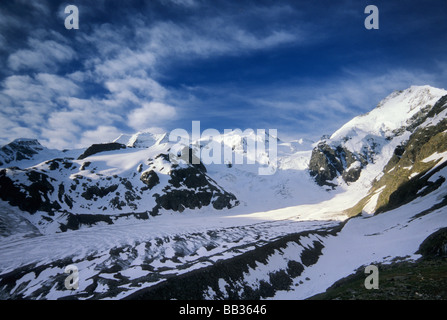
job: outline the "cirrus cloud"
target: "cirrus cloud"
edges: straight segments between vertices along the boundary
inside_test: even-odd
[[[423,14],[409,6],[403,12],[411,11],[410,17],[419,19],[406,19],[396,6],[386,3],[381,4],[381,30],[375,33],[365,33],[363,5],[353,1],[324,2],[325,10],[316,2],[276,1],[238,1],[164,0],[123,2],[118,0],[98,1],[77,0],[81,17],[80,30],[65,30],[63,26],[65,1],[14,1],[0,7],[0,57],[4,64],[0,71],[0,142],[6,143],[25,134],[40,139],[50,147],[67,148],[110,139],[119,132],[128,134],[154,126],[169,130],[174,125],[189,128],[191,120],[200,120],[215,128],[242,127],[276,127],[283,132],[317,136],[322,129],[331,130],[371,107],[391,91],[422,82],[437,86],[445,86],[446,72],[444,55],[446,46],[440,39],[447,32],[442,11],[434,9],[435,0],[427,0],[427,5],[410,0]],[[396,33],[400,40],[397,54],[395,46]],[[400,24],[399,33],[388,30]],[[422,36],[416,32],[419,27],[424,31]],[[404,30],[414,30],[410,36]],[[396,19],[385,19],[394,14]]]

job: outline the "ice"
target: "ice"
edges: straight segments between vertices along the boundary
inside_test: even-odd
[[[58,223],[67,222],[67,212],[110,215],[114,218],[124,211],[108,206],[108,200],[87,201],[76,191],[70,191],[70,185],[77,178],[105,188],[117,184],[116,193],[125,194],[126,189],[118,178],[126,178],[136,189],[144,186],[140,179],[141,172],[156,170],[161,182],[151,190],[152,194],[134,201],[136,208],[142,212],[154,206],[153,194],[160,193],[167,186],[173,165],[158,155],[168,153],[172,145],[163,132],[140,132],[134,135],[122,135],[114,141],[128,145],[126,149],[97,153],[83,160],[74,160],[83,150],[66,151],[63,156],[72,156],[72,170],[49,170],[48,159],[40,153],[33,159],[20,162],[21,171],[8,169],[4,173],[15,181],[26,184],[26,172],[31,169],[46,173],[51,181],[63,182],[64,188],[74,199],[73,208],[65,206],[49,218],[48,213],[39,211],[31,215],[1,201],[0,278],[25,268],[7,294],[19,292],[26,297],[55,299],[71,295],[57,281],[64,277],[64,266],[74,262],[82,276],[79,292],[87,292],[88,286],[97,285],[83,298],[101,294],[103,298],[121,298],[169,278],[211,266],[218,261],[230,259],[287,236],[307,232],[298,242],[290,242],[267,257],[267,263],[256,262],[244,270],[242,282],[256,290],[261,281],[269,281],[270,275],[286,269],[290,260],[299,262],[303,250],[312,250],[316,242],[323,246],[322,254],[314,265],[306,266],[302,274],[295,278],[291,291],[277,291],[274,299],[302,299],[323,291],[337,280],[350,274],[362,266],[373,263],[386,263],[396,257],[417,258],[416,251],[419,245],[429,234],[447,225],[445,206],[415,219],[416,215],[432,207],[446,197],[445,184],[430,194],[389,212],[373,215],[382,188],[371,195],[360,216],[348,220],[346,211],[368,194],[374,180],[385,174],[383,170],[397,147],[407,141],[412,133],[405,130],[392,137],[392,132],[408,125],[409,119],[447,93],[443,90],[422,85],[394,93],[379,103],[378,107],[367,114],[355,118],[334,133],[327,141],[333,146],[342,145],[352,151],[361,152],[366,146],[374,158],[362,171],[357,182],[346,184],[339,178],[333,180],[338,186],[333,190],[318,186],[307,171],[314,143],[300,139],[289,142],[278,140],[278,156],[275,175],[267,176],[258,175],[258,169],[268,163],[265,153],[257,157],[247,151],[247,145],[260,140],[253,132],[231,132],[218,136],[216,141],[232,149],[244,162],[206,165],[206,175],[216,183],[216,188],[233,193],[241,204],[231,209],[216,210],[210,206],[179,212],[160,210],[160,216],[139,220],[135,218],[114,219],[111,225],[104,222],[61,233]],[[437,161],[431,172],[447,161],[447,152],[436,152],[422,161],[427,163]],[[220,278],[217,288],[207,288],[206,297],[212,298],[226,291],[227,281]],[[343,226],[339,233],[322,236],[316,232],[336,227]],[[430,178],[431,183],[447,175],[445,167]],[[204,151],[210,149],[209,140],[203,139],[198,142]],[[432,125],[446,114],[442,113],[437,117],[426,121],[423,125]],[[61,157],[62,152],[48,151],[50,157]],[[361,163],[356,161],[348,169],[360,168]],[[91,165],[80,170],[87,160]],[[43,287],[47,288],[46,293],[38,290]],[[57,199],[57,190],[51,197]]]

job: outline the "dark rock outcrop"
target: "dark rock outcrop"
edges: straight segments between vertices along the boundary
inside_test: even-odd
[[[189,165],[185,168],[177,168],[171,171],[169,183],[163,190],[163,195],[156,194],[154,195],[157,205],[152,211],[152,215],[156,215],[161,208],[168,210],[183,212],[185,208],[193,209],[211,205],[216,209],[220,210],[226,208],[231,208],[239,204],[235,196],[219,187],[216,182],[206,175],[203,169],[204,167],[202,163],[195,165]]]
[[[417,253],[422,255],[424,258],[428,258],[447,257],[447,228],[441,228],[426,238],[421,244]]]
[[[140,180],[148,187],[143,190],[149,189],[150,190],[151,189],[155,186],[160,183],[160,180],[156,172],[152,170],[150,170],[142,173]]]
[[[315,177],[315,181],[321,186],[326,185],[333,186],[333,184],[329,182],[340,175],[347,182],[354,182],[359,178],[362,167],[368,163],[363,156],[357,155],[342,146],[332,147],[324,141],[322,141],[313,149],[309,166],[309,171],[311,176]],[[352,164],[356,162],[358,160],[360,165],[350,168]]]
[[[38,211],[52,212],[56,210],[60,209],[60,204],[56,201],[52,201],[48,198],[54,191],[54,187],[50,182],[50,178],[44,173],[33,171],[26,172],[26,175],[30,183],[26,185],[24,184],[15,184],[13,180],[7,176],[7,171],[4,169],[0,171],[0,197],[3,201],[7,201],[10,205],[19,207],[21,210],[26,211],[32,214]]]
[[[127,147],[123,144],[117,143],[113,142],[115,143],[94,144],[86,149],[83,154],[81,154],[78,158],[78,160],[81,160],[87,158],[87,157],[101,152],[117,150],[121,149],[125,149]]]
[[[80,195],[87,200],[91,200],[97,198],[102,198],[115,191],[118,187],[118,185],[113,185],[106,187],[98,187],[97,185],[93,185],[86,188],[85,192]]]

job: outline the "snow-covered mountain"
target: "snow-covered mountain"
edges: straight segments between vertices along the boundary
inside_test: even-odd
[[[215,209],[230,208],[238,204],[235,196],[222,188],[208,176],[205,166],[191,164],[180,166],[169,161],[166,144],[140,150],[129,149],[119,143],[95,144],[88,148],[77,158],[61,158],[51,159],[27,168],[11,167],[0,170],[0,185],[1,199],[31,215],[31,219],[42,232],[48,232],[72,230],[87,225],[102,223],[113,223],[116,219],[125,218],[147,219],[149,215],[157,215],[161,209],[182,212],[185,208],[194,209],[210,205]]]
[[[347,123],[338,130],[328,139],[321,140],[313,150],[309,166],[310,173],[319,185],[338,185],[343,182],[350,183],[357,181],[366,166],[370,167],[366,178],[367,182],[373,179],[372,175],[378,174],[391,157],[396,147],[405,143],[415,129],[422,125],[424,121],[440,98],[447,94],[446,90],[434,88],[429,86],[414,86],[402,91],[396,91],[383,100],[371,111],[366,114],[356,117]],[[371,164],[379,163],[374,170]],[[437,117],[442,118],[444,113]]]
[[[31,166],[42,161],[64,154],[64,152],[59,150],[49,149],[40,144],[38,140],[34,139],[21,138],[15,140],[8,144],[1,147],[0,150],[0,166],[2,167],[13,166],[19,163],[25,166]]]
[[[17,139],[4,146],[0,150],[0,165],[4,165],[13,162],[23,160],[30,160],[34,156],[38,154],[46,149],[35,139]]]
[[[287,142],[269,134],[261,136],[251,131],[235,131],[214,136],[213,142],[233,153],[232,160],[223,157],[220,163],[200,162],[199,154],[211,155],[215,145],[204,137],[179,144],[169,141],[169,133],[139,132],[133,135],[122,135],[111,143],[97,144],[81,150],[48,150],[34,140],[18,140],[2,148],[0,176],[0,298],[56,299],[61,298],[93,299],[112,298],[155,299],[255,299],[263,298],[303,299],[324,291],[336,281],[369,264],[391,263],[397,259],[409,260],[421,257],[419,246],[430,235],[446,227],[447,183],[447,91],[427,86],[415,86],[406,90],[392,93],[368,113],[352,119],[333,134],[315,143],[299,139]],[[78,266],[80,278],[79,289],[72,291],[64,288],[64,268],[69,264]],[[447,244],[441,235],[433,250],[438,253]],[[254,154],[249,147],[265,141],[266,148]],[[259,168],[274,168],[274,175],[259,175]],[[276,145],[277,159],[272,159],[268,145]]]
[[[141,148],[148,148],[156,144],[160,144],[168,142],[168,137],[167,133],[159,133],[146,131],[142,131],[131,135],[122,134],[116,139],[113,142],[124,144],[128,147]]]
[[[111,143],[95,144],[82,150],[46,153],[47,149],[43,147],[35,140],[28,143],[30,156],[41,152],[39,156],[29,157],[33,162],[14,160],[13,165],[0,169],[0,198],[30,215],[32,222],[44,233],[71,230],[90,225],[106,223],[110,224],[122,219],[145,219],[168,212],[182,212],[186,210],[217,211],[240,207],[239,212],[248,213],[262,209],[270,209],[306,201],[315,201],[322,198],[315,196],[324,192],[317,186],[309,187],[304,195],[300,186],[311,181],[306,171],[310,151],[296,151],[301,142],[286,143],[266,134],[264,138],[252,131],[240,132],[233,131],[213,138],[221,148],[231,150],[233,158],[225,163],[222,155],[222,161],[205,165],[199,160],[195,165],[191,159],[188,163],[173,161],[171,156],[175,147],[181,152],[189,151],[190,157],[198,158],[198,151],[202,154],[212,153],[210,140],[203,138],[184,144],[169,141],[168,133],[139,132],[133,135],[122,135]],[[268,154],[269,138],[278,140],[279,160],[271,164]],[[259,168],[270,165],[279,171],[273,179],[258,174]],[[265,151],[251,152],[249,148],[262,140],[266,141]],[[3,148],[12,148],[17,141]],[[46,154],[51,157],[45,159]]]

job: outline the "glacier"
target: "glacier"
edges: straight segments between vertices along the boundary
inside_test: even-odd
[[[439,113],[431,114],[434,105],[447,95],[447,91],[427,86],[414,86],[405,90],[392,93],[368,113],[352,119],[330,136],[316,142],[297,139],[289,142],[278,139],[278,158],[276,174],[269,176],[257,175],[258,169],[266,164],[264,159],[248,164],[194,166],[173,164],[166,157],[172,145],[164,132],[139,132],[133,135],[122,135],[112,142],[126,147],[81,157],[86,149],[59,151],[45,148],[33,140],[19,140],[1,149],[0,159],[7,159],[1,167],[0,210],[0,299],[299,299],[305,299],[324,291],[338,280],[369,264],[390,263],[396,259],[417,260],[419,245],[431,234],[447,225],[445,202],[447,195],[445,150],[435,150],[423,161],[433,164],[428,172],[431,184],[438,181],[437,188],[404,204],[376,215],[377,198],[384,189],[371,191],[374,183],[394,169],[384,172],[386,166],[417,129],[444,125],[445,107]],[[340,165],[328,184],[319,185],[309,171],[309,165],[323,142],[328,148],[346,150],[335,154]],[[228,137],[219,137],[235,152],[246,159],[247,139],[256,139],[255,135],[233,133]],[[64,268],[70,264],[77,265],[80,274],[79,289],[71,291],[64,288]],[[37,205],[31,210],[14,199],[30,199],[32,193]],[[31,147],[26,158],[14,156],[24,144]],[[354,216],[350,210],[366,197],[371,197]],[[358,169],[355,179],[346,181],[342,173]],[[347,150],[357,160],[347,164]],[[192,143],[207,149],[207,140]],[[35,190],[36,181],[47,188]],[[159,178],[149,183],[142,176]],[[417,174],[409,175],[409,180],[422,178]],[[327,170],[319,164],[318,170]]]

